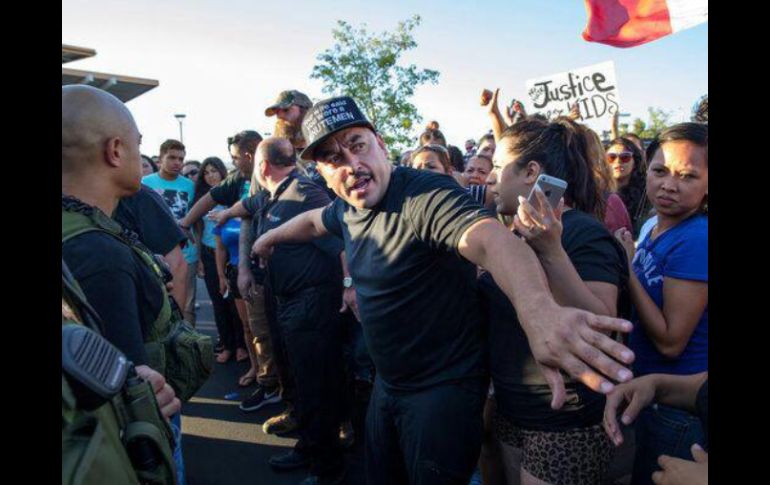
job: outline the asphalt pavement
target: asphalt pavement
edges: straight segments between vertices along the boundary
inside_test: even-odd
[[[274,472],[266,462],[271,455],[287,452],[296,443],[296,435],[283,438],[265,434],[262,430],[263,422],[285,409],[282,403],[272,404],[252,413],[243,413],[238,406],[241,398],[248,397],[255,387],[239,388],[237,379],[249,369],[248,361],[239,363],[234,358],[226,364],[215,364],[215,369],[208,381],[190,401],[183,406],[182,414],[183,448],[187,485],[208,485],[297,484],[307,476],[306,471]],[[356,442],[346,455],[348,466],[348,483],[352,485],[364,484],[363,443],[363,420],[366,402],[358,402],[353,414],[353,423],[356,434]],[[628,484],[633,456],[633,436],[629,434],[625,443],[616,453],[610,468],[611,485]],[[200,305],[197,315],[196,327],[216,340],[217,336],[212,307],[202,279],[198,279],[197,300]],[[230,393],[238,393],[240,397],[234,400],[224,399]]]
[[[214,371],[206,383],[192,399],[184,405],[182,411],[183,450],[187,485],[206,485],[297,484],[307,476],[307,471],[274,472],[266,462],[270,456],[289,451],[296,442],[296,435],[283,438],[265,434],[262,430],[262,423],[283,410],[283,403],[271,404],[253,413],[244,413],[238,407],[241,398],[248,397],[256,387],[240,388],[237,383],[238,378],[249,369],[248,361],[237,363],[233,357],[230,362],[223,364],[215,363]],[[365,405],[360,403],[354,414],[353,424],[357,433],[356,442],[346,457],[348,461],[348,484],[363,484],[363,466],[362,422]],[[202,280],[198,278],[197,300],[200,305],[197,315],[196,328],[212,337],[216,343],[217,334],[211,303]],[[224,397],[232,393],[238,393],[240,397],[230,401]]]

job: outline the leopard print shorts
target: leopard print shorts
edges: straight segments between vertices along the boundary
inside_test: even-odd
[[[567,485],[602,484],[615,450],[601,425],[556,432],[526,430],[515,426],[499,413],[495,413],[494,424],[497,437],[503,444],[520,449],[522,453],[521,467],[535,477],[550,484]]]

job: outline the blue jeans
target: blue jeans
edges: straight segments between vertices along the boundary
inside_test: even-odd
[[[703,447],[705,439],[701,424],[698,418],[684,411],[663,405],[655,404],[642,411],[637,419],[635,430],[636,451],[631,485],[652,484],[652,474],[660,469],[657,463],[659,455],[666,455],[689,460],[693,460],[690,448],[694,443],[698,443]]]
[[[182,447],[181,414],[178,413],[171,417],[171,425],[174,435],[176,444],[174,450],[174,460],[176,464],[177,480],[177,485],[185,485],[185,477],[184,464],[182,452]]]

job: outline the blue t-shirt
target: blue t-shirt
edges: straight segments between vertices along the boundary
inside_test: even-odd
[[[633,270],[643,287],[659,308],[663,309],[663,281],[664,277],[686,280],[708,282],[708,216],[696,215],[661,233],[655,240],[651,240],[651,231],[639,244],[633,262]],[[629,346],[635,352],[634,375],[639,376],[654,373],[684,375],[708,371],[708,309],[707,305],[683,353],[675,359],[669,358],[660,353],[648,337],[635,311],[633,318],[634,328],[629,339]]]
[[[223,226],[218,226],[213,229],[213,234],[220,236],[223,244],[227,249],[229,256],[229,263],[234,266],[238,266],[239,259],[238,255],[239,249],[239,239],[241,223],[241,218],[229,219]]]
[[[171,182],[160,177],[159,173],[154,173],[143,177],[142,183],[157,192],[165,201],[177,221],[183,218],[189,212],[194,195],[194,183],[181,175]],[[188,243],[183,249],[184,258],[188,264],[196,263],[198,259],[196,244]]]
[[[214,231],[216,223],[210,219],[207,216],[203,218],[204,223],[204,227],[201,239],[203,245],[212,249],[216,249],[216,241]],[[215,212],[227,209],[227,207],[223,205],[216,205],[213,210]]]

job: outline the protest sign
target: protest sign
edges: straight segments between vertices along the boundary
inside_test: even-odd
[[[579,105],[581,117],[580,121],[594,127],[608,128],[613,114],[618,111],[619,98],[614,66],[612,61],[593,65],[530,80],[526,81],[526,88],[530,101],[528,112],[542,114],[551,119],[560,116],[567,116],[575,103]]]

